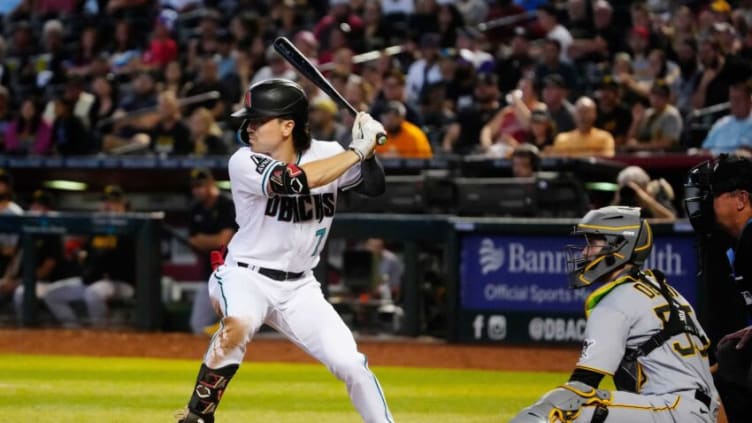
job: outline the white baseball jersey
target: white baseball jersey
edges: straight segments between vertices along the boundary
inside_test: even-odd
[[[280,162],[267,155],[253,152],[250,147],[241,147],[231,156],[228,166],[232,195],[236,211],[236,219],[239,229],[230,242],[226,262],[231,263],[243,262],[252,265],[289,272],[302,272],[314,268],[319,260],[319,254],[324,247],[335,212],[338,189],[346,190],[361,182],[360,165],[353,166],[339,178],[329,184],[311,189],[309,194],[285,196],[268,191],[271,170]],[[345,150],[339,143],[313,140],[310,148],[298,156],[297,165],[333,156]]]
[[[607,284],[595,291],[587,301],[590,307],[586,329],[585,345],[577,366],[612,375],[618,368],[626,348],[636,348],[660,330],[668,320],[669,308],[667,301],[660,292],[658,283],[650,271],[645,271],[648,282],[627,276]],[[707,356],[709,341],[697,320],[692,306],[674,289],[669,288],[677,303],[680,313],[684,313],[688,321],[692,321],[700,336],[683,333],[674,336],[645,356],[637,358],[640,372],[639,393],[645,395],[658,395],[688,391],[699,390],[714,398],[716,393],[709,367]]]

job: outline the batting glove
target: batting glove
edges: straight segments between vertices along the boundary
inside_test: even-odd
[[[358,112],[354,121],[352,131],[352,139],[369,139],[374,138],[379,134],[384,134],[385,130],[382,124],[373,118],[370,114],[363,112]]]
[[[359,112],[354,122],[352,132],[353,139],[349,148],[357,153],[361,161],[371,156],[375,147],[377,139],[377,135],[385,133],[383,125],[374,119],[368,114],[364,112]]]

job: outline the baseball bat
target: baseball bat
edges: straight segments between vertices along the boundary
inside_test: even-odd
[[[302,75],[311,81],[341,107],[347,110],[353,117],[359,112],[342,96],[310,61],[298,50],[290,40],[285,37],[277,37],[273,43],[274,49]],[[383,145],[386,141],[386,134],[377,134],[377,145]]]

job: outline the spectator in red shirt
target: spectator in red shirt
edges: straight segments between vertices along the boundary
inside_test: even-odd
[[[150,43],[149,49],[143,56],[143,63],[149,66],[156,66],[163,69],[168,63],[176,59],[178,55],[177,44],[171,37],[171,33],[176,17],[176,12],[169,10],[163,10],[156,20],[154,31]]]

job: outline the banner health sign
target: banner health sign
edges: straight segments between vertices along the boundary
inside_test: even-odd
[[[583,242],[578,238],[567,236],[507,236],[468,234],[462,238],[460,267],[461,339],[466,341],[517,342],[579,342],[585,333],[584,300],[598,286],[572,290],[567,283],[565,245]],[[686,236],[658,236],[653,249],[643,268],[657,268],[665,273],[670,284],[680,291],[691,304],[696,305],[697,293],[696,273],[697,261],[693,238]]]

